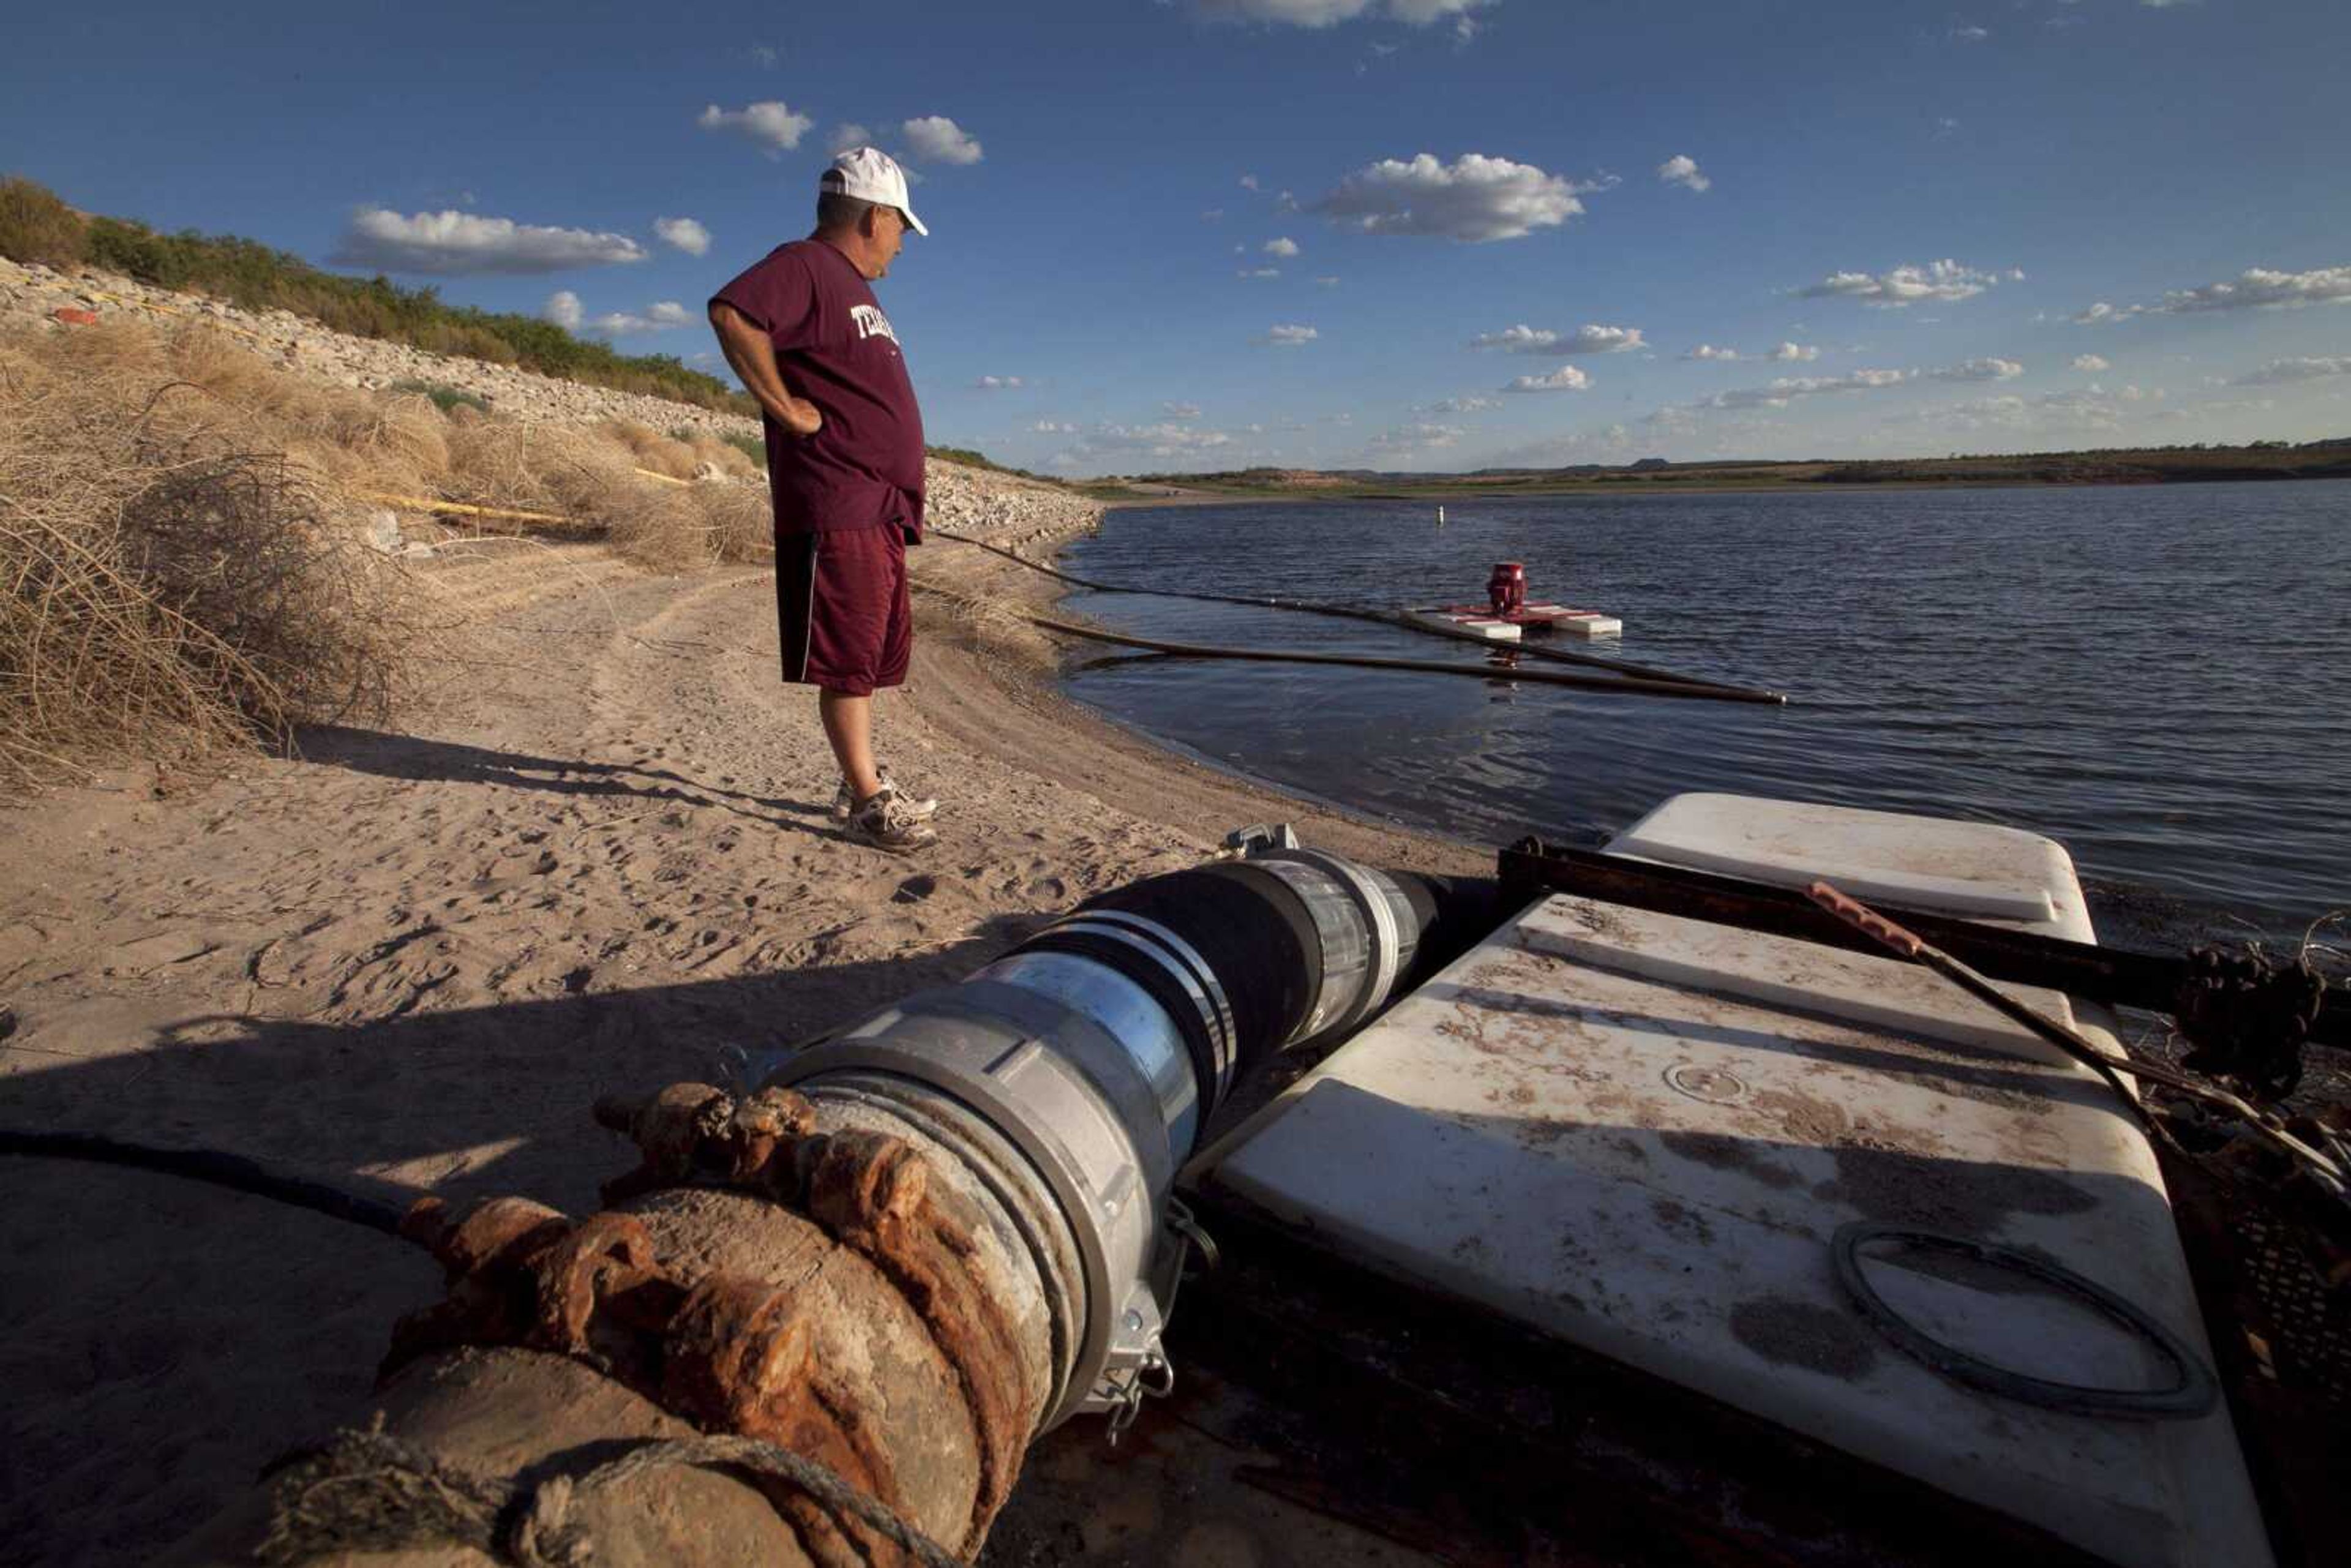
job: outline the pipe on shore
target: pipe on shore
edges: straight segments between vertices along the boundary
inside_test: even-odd
[[[1108,1415],[1113,1434],[1172,1381],[1162,1336],[1190,1234],[1172,1185],[1216,1109],[1254,1065],[1290,1045],[1338,1038],[1492,922],[1492,884],[1412,877],[1298,847],[1286,831],[1259,838],[1245,858],[1144,880],[1099,896],[960,983],[916,993],[805,1048],[755,1065],[747,1091],[678,1083],[646,1100],[600,1102],[597,1119],[635,1141],[642,1164],[603,1188],[604,1210],[579,1221],[522,1198],[495,1198],[455,1214],[428,1197],[404,1224],[444,1265],[446,1298],[402,1320],[384,1364],[373,1424],[298,1458],[176,1560],[409,1563],[578,1561],[584,1542],[600,1568],[633,1564],[934,1563],[976,1556],[1037,1434],[1076,1415]],[[611,1460],[716,1433],[755,1441],[775,1464],[735,1464],[726,1450],[636,1470]]]

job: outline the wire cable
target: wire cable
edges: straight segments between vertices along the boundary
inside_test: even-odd
[[[0,1155],[88,1161],[148,1170],[266,1197],[407,1240],[401,1229],[403,1210],[392,1205],[278,1170],[245,1156],[211,1149],[166,1149],[85,1134],[37,1132],[0,1128]]]

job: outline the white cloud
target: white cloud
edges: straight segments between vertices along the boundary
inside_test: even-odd
[[[1457,414],[1489,411],[1502,406],[1499,399],[1486,396],[1470,395],[1447,398],[1431,403],[1416,407],[1413,412],[1430,414]]]
[[[1319,336],[1317,329],[1311,326],[1295,325],[1274,325],[1260,340],[1276,347],[1298,347],[1315,340]]]
[[[958,165],[969,165],[982,161],[983,153],[980,142],[946,116],[932,115],[904,120],[900,129],[912,155],[918,160]]]
[[[1771,361],[1782,362],[1808,362],[1817,360],[1820,350],[1816,346],[1801,345],[1792,341],[1782,341],[1768,356]]]
[[[1701,172],[1696,162],[1686,155],[1677,154],[1656,167],[1656,176],[1664,183],[1680,184],[1696,193],[1703,193],[1710,189],[1711,180]]]
[[[1959,301],[1980,295],[1999,282],[1998,275],[1970,268],[1948,258],[1926,264],[1899,266],[1881,274],[1844,270],[1796,291],[1801,298],[1854,298],[1876,308],[1904,308],[1919,300]]]
[[[1391,454],[1441,449],[1456,445],[1465,432],[1461,427],[1432,423],[1423,423],[1391,429],[1372,437],[1366,442],[1367,452]]]
[[[1764,387],[1736,390],[1721,393],[1708,401],[1710,407],[1730,409],[1786,406],[1792,401],[1806,397],[1881,390],[1900,385],[1916,379],[1917,372],[1906,370],[1863,370],[1838,377],[1778,378]]]
[[[1986,41],[1991,36],[1990,30],[1980,26],[1970,25],[1954,25],[1949,28],[1948,36],[1950,40],[1965,43],[1975,43]]]
[[[1342,280],[1338,276],[1318,276],[1311,280],[1317,287],[1331,288],[1339,287]]]
[[[1254,193],[1259,191],[1260,185],[1257,176],[1252,173],[1245,173],[1239,177],[1238,183],[1241,188]]]
[[[1556,226],[1584,211],[1577,193],[1604,187],[1598,184],[1578,184],[1530,165],[1469,152],[1448,166],[1426,152],[1407,161],[1385,159],[1349,174],[1317,204],[1318,209],[1341,224],[1368,233],[1436,235],[1470,244],[1520,237],[1539,227]]]
[[[2273,385],[2351,375],[2351,355],[2318,357],[2299,357],[2273,361],[2235,380],[2235,385]]]
[[[559,290],[549,296],[541,311],[546,319],[568,330],[577,331],[584,319],[582,304],[578,294],[569,290]]]
[[[2077,356],[2072,361],[2072,368],[2078,371],[2094,373],[2105,371],[2112,368],[2110,361],[2096,354],[2085,353]]]
[[[705,131],[726,131],[739,134],[767,149],[770,158],[795,148],[815,122],[811,117],[794,111],[779,99],[753,102],[739,110],[726,110],[715,104],[707,105],[697,119],[697,124]]]
[[[1101,423],[1078,432],[1064,424],[1051,433],[1079,434],[1072,445],[1053,458],[1057,465],[1073,465],[1107,455],[1141,455],[1160,458],[1178,457],[1229,446],[1235,438],[1228,432],[1199,429],[1181,423],[1163,422],[1135,425]]]
[[[1301,254],[1301,247],[1292,240],[1285,236],[1268,241],[1261,248],[1265,254],[1285,258],[1294,257]]]
[[[1735,348],[1716,346],[1708,343],[1702,343],[1681,356],[1687,361],[1737,361],[1742,357]]]
[[[752,58],[763,68],[771,68],[778,64],[780,57],[779,52],[776,47],[767,45],[753,45],[749,51]]]
[[[1181,421],[1197,420],[1201,415],[1202,410],[1196,403],[1170,401],[1162,402],[1162,413],[1168,419]]]
[[[1026,385],[1021,376],[1002,376],[991,374],[982,374],[972,384],[976,389],[992,391],[1019,389]]]
[[[1545,376],[1526,375],[1516,378],[1501,389],[1504,392],[1525,393],[1585,390],[1592,384],[1590,377],[1579,368],[1572,365],[1562,365],[1559,370]]]
[[[1467,14],[1498,0],[1194,0],[1194,11],[1210,19],[1240,22],[1261,22],[1319,29],[1366,16],[1379,16],[1412,26],[1425,26],[1450,17],[1459,37],[1461,24],[1471,21]]]
[[[643,312],[616,311],[599,316],[587,323],[585,329],[593,334],[611,337],[641,334],[676,329],[689,324],[694,319],[682,304],[674,301],[661,301],[653,304]]]
[[[1927,378],[1939,381],[1963,382],[2013,380],[2024,373],[2021,362],[2003,359],[1988,357],[1970,360],[1956,365],[1924,372]]]
[[[655,217],[653,228],[659,238],[680,251],[697,256],[705,255],[710,247],[712,237],[708,229],[698,221],[689,217],[679,218]]]
[[[1448,17],[1458,18],[1494,0],[1389,0],[1385,11],[1393,19],[1412,26],[1426,26]]]
[[[1647,348],[1641,329],[1587,324],[1569,334],[1545,329],[1534,329],[1521,324],[1473,338],[1469,346],[1479,350],[1498,349],[1511,352],[1554,356],[1621,352]]]
[[[2070,318],[2076,324],[2106,324],[2146,314],[2189,314],[2251,308],[2281,309],[2351,302],[2351,266],[2337,266],[2294,273],[2265,268],[2249,268],[2233,280],[2220,281],[2189,289],[2168,291],[2159,304],[2116,307],[2102,300]]]
[[[1764,386],[1725,392],[1705,401],[1698,406],[1719,409],[1782,408],[1803,398],[1889,390],[1924,381],[1966,383],[2009,381],[2023,374],[2023,365],[2014,361],[1986,357],[1923,371],[1912,369],[1861,369],[1839,377],[1779,377]]]
[[[1278,267],[1269,267],[1236,270],[1236,277],[1244,279],[1259,279],[1279,277],[1281,272]]]
[[[354,214],[331,260],[335,265],[444,276],[548,273],[582,267],[638,262],[647,254],[635,240],[617,233],[531,225],[448,210],[406,216],[382,208],[363,207]]]
[[[1204,210],[1201,215],[1203,222],[1215,222],[1221,221],[1225,215],[1224,210],[1220,208]]]
[[[1030,426],[1032,433],[1050,434],[1076,434],[1080,427],[1074,423],[1047,420],[1040,420]]]
[[[843,122],[834,128],[825,141],[826,151],[835,156],[860,147],[872,145],[875,139],[870,129],[864,125],[854,122]]]
[[[2189,313],[2242,308],[2290,308],[2325,303],[2351,303],[2351,266],[2337,266],[2293,274],[2266,268],[2249,268],[2235,280],[2212,283],[2198,288],[2168,292],[2158,310],[2164,313]]]
[[[2087,392],[2062,391],[2029,397],[2009,394],[1995,395],[1920,411],[1913,417],[1920,423],[1962,430],[1996,429],[2020,432],[2053,428],[2085,429],[2110,434],[2120,429],[2126,410],[2093,389]],[[2175,417],[2172,410],[2137,415],[2160,420]]]

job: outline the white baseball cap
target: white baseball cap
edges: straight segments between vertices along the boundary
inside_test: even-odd
[[[906,178],[899,165],[884,153],[872,147],[860,147],[840,154],[820,177],[820,192],[838,193],[899,210],[917,235],[927,236],[928,231],[910,208]]]

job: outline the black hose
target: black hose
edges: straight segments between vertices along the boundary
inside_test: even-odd
[[[1781,706],[1788,700],[1782,694],[1689,683],[1623,677],[1606,679],[1551,671],[1495,668],[1432,661],[1177,643],[1140,638],[1035,615],[1022,615],[1029,624],[1067,635],[1181,657],[1283,663],[1407,672],[1515,682],[1633,695]]]
[[[977,538],[934,527],[926,533],[978,548],[1052,579],[1091,591],[1158,597],[1293,612],[1385,625],[1409,632],[1493,647],[1494,643],[1476,633],[1431,626],[1395,612],[1279,597],[1257,597],[1109,584],[1077,576],[1028,559],[1010,549]],[[1713,693],[1738,694],[1737,700],[1785,703],[1785,695],[1699,679],[1659,668],[1531,643],[1512,644],[1509,651],[1535,658],[1604,669],[1645,681],[1703,688]]]
[[[0,1129],[0,1155],[79,1160],[138,1168],[207,1183],[272,1199],[407,1240],[401,1231],[403,1209],[303,1177],[288,1175],[244,1156],[210,1149],[166,1149],[126,1143],[95,1134]]]

